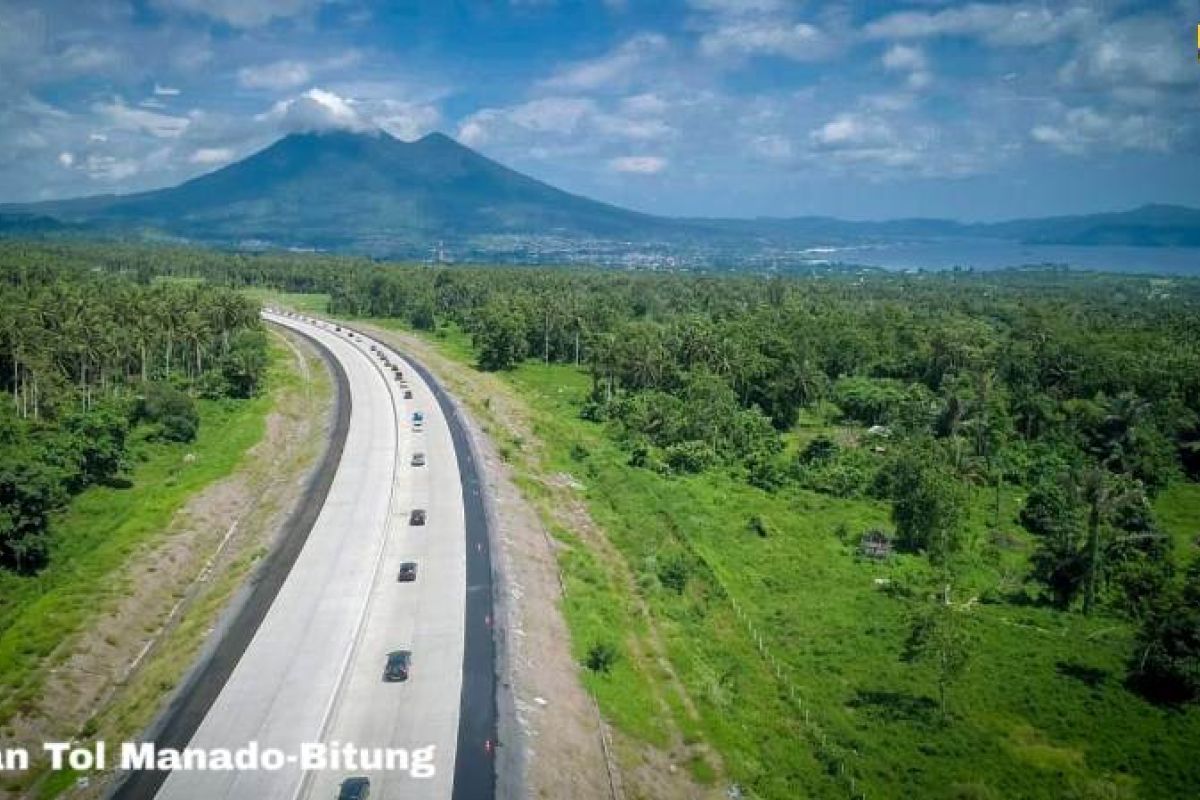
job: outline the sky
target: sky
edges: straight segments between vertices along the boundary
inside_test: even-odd
[[[1200,2],[806,2],[802,0],[397,0],[0,0],[0,202],[128,192],[171,185],[228,164],[291,132],[336,129],[382,131],[409,141],[436,130],[518,170],[576,193],[649,212],[685,216],[834,216],[862,219],[932,216],[979,220],[1125,209],[1153,201],[1200,206],[1200,67],[1194,49]]]

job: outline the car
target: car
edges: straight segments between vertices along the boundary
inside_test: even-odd
[[[385,682],[399,682],[408,680],[411,665],[411,652],[406,650],[399,650],[388,654],[383,677]]]
[[[426,462],[426,458],[424,452],[416,452],[412,455],[411,464],[412,466],[417,467],[425,466]]]
[[[337,332],[341,332],[342,330],[340,326],[335,326],[335,331]]]
[[[405,389],[403,395],[403,399],[412,399],[413,395],[412,391],[408,389]]]
[[[398,371],[395,371],[397,372],[394,372],[394,380],[395,380],[399,382],[403,382],[403,378],[402,374]]]
[[[418,423],[423,421],[423,412],[419,411],[414,411],[412,415],[412,419],[414,423]]]
[[[410,525],[415,526],[422,526],[426,524],[426,511],[423,509],[413,509],[410,513]]]
[[[370,780],[366,777],[351,777],[344,780],[341,784],[338,796],[338,800],[367,800],[370,794]]]
[[[412,582],[416,580],[417,574],[417,562],[403,562],[400,566],[397,580],[400,582]]]

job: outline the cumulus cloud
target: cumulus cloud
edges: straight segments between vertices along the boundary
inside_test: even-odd
[[[468,116],[460,124],[456,138],[470,146],[481,146],[498,141],[510,145],[522,141],[538,141],[544,146],[548,140],[574,140],[577,144],[591,146],[604,143],[663,140],[674,136],[676,130],[663,118],[667,105],[662,99],[638,96],[603,105],[593,98],[553,96],[533,100],[510,107],[484,109]]]
[[[286,133],[301,132],[317,132],[333,130],[365,131],[374,127],[354,108],[353,103],[334,93],[315,87],[295,97],[277,102],[266,114],[260,115],[258,119],[275,123],[279,130]]]
[[[865,37],[875,39],[907,39],[946,36],[977,37],[991,44],[1006,46],[1027,46],[1040,45],[1082,31],[1095,21],[1095,11],[1082,5],[1072,6],[1058,13],[1042,5],[973,3],[964,6],[947,8],[935,12],[919,11],[903,11],[884,16],[867,24],[864,29]]]
[[[804,22],[782,25],[770,20],[730,22],[704,34],[700,40],[700,50],[704,55],[712,57],[735,56],[777,56],[799,61],[814,61],[823,60],[831,56],[835,50],[835,41],[818,27]]]
[[[668,163],[666,159],[658,156],[623,156],[609,159],[608,166],[612,171],[620,173],[648,175],[660,173],[667,167]]]
[[[225,147],[214,147],[212,148],[200,148],[194,151],[188,158],[189,163],[203,165],[210,165],[223,164],[232,160],[234,156],[234,152],[231,148]]]
[[[1077,52],[1060,71],[1059,78],[1068,85],[1111,91],[1115,94],[1136,97],[1142,92],[1194,86],[1196,81],[1196,65],[1189,50],[1180,46],[1178,26],[1168,19],[1156,17],[1138,17],[1114,22],[1079,44]]]
[[[762,14],[782,11],[787,8],[787,0],[688,0],[688,5],[697,10],[713,13],[731,15]]]
[[[205,16],[236,28],[256,28],[276,20],[310,15],[322,4],[322,0],[152,0],[153,4],[161,9]]]
[[[409,140],[418,138],[436,128],[442,119],[437,107],[426,103],[404,101],[390,98],[358,98],[345,96],[323,89],[315,87],[296,96],[276,102],[269,110],[255,118],[258,123],[266,125],[271,131],[279,133],[321,132],[333,130],[344,130],[354,132],[368,132],[382,130],[398,138]]]
[[[882,55],[881,62],[885,69],[892,72],[901,72],[906,74],[906,83],[910,89],[917,90],[926,87],[932,80],[928,59],[923,50],[917,47],[900,44],[895,44]]]
[[[73,166],[75,162],[75,157],[70,151],[64,151],[59,154],[58,159],[59,164],[65,168],[69,168]]]
[[[598,58],[578,62],[564,67],[542,83],[546,89],[571,91],[605,89],[619,89],[627,85],[648,61],[663,53],[669,47],[666,38],[658,34],[643,34],[629,39],[610,53]]]
[[[309,82],[311,75],[309,68],[303,63],[290,60],[282,60],[266,64],[242,67],[238,72],[238,81],[244,87],[254,89],[264,89],[278,91],[296,88]]]
[[[177,96],[181,93],[179,89],[155,83],[153,91],[153,94],[157,96],[165,96],[170,97]]]
[[[1169,149],[1173,128],[1167,121],[1142,114],[1109,114],[1087,106],[1066,109],[1056,122],[1040,124],[1033,127],[1029,135],[1035,141],[1071,155],[1086,155],[1098,150],[1122,150],[1163,152]]]
[[[188,118],[128,106],[123,99],[119,97],[110,102],[93,104],[92,109],[108,125],[117,130],[145,133],[158,138],[177,138],[185,131],[189,123]]]

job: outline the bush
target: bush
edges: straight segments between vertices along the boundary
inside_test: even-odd
[[[699,473],[716,464],[718,460],[717,455],[706,443],[698,441],[688,441],[668,446],[665,450],[665,463],[674,473]]]
[[[663,587],[680,594],[685,590],[690,571],[686,561],[682,556],[676,555],[668,559],[664,560],[658,568],[657,573],[659,580]]]
[[[619,655],[617,647],[609,642],[598,642],[591,645],[585,659],[585,665],[591,672],[608,674],[615,663]]]
[[[194,400],[187,394],[166,383],[153,382],[145,384],[144,393],[138,404],[136,419],[160,426],[157,436],[168,441],[187,442],[194,440],[200,423],[199,415]]]

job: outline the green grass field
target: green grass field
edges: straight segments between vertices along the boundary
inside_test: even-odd
[[[727,773],[750,797],[847,797],[851,789],[870,798],[1159,798],[1195,796],[1200,783],[1200,765],[1192,755],[1200,736],[1200,711],[1157,708],[1122,686],[1133,630],[1118,618],[1065,614],[1037,605],[1006,601],[1002,592],[987,592],[971,604],[972,659],[965,675],[950,691],[950,720],[940,718],[935,679],[928,668],[900,660],[912,606],[876,583],[881,578],[903,588],[923,573],[922,559],[901,555],[884,564],[858,558],[852,541],[869,526],[890,526],[887,503],[841,499],[795,488],[771,495],[718,471],[679,479],[632,467],[601,427],[578,416],[590,379],[577,369],[528,363],[503,377],[530,409],[535,433],[545,450],[540,475],[517,472],[522,489],[534,503],[546,507],[545,477],[567,472],[583,485],[590,513],[622,555],[666,645],[673,671],[684,684],[698,716],[670,698],[663,708],[665,676],[637,651],[646,631],[623,584],[580,537],[558,525],[551,530],[564,546],[560,559],[567,586],[565,610],[578,659],[602,641],[621,651],[609,674],[584,674],[606,717],[627,734],[661,746],[670,727],[717,749]],[[994,549],[971,565],[971,584],[1020,584],[1029,540],[1014,522],[1021,495],[1007,490],[1000,524],[1012,544]],[[1200,486],[1182,484],[1161,495],[1158,513],[1181,547],[1192,547],[1200,526]],[[473,364],[469,339],[452,328],[430,338],[443,354]],[[970,521],[971,534],[982,538],[991,524],[992,494],[979,491]],[[682,563],[688,576],[681,592],[663,585],[661,566]],[[806,418],[793,436],[792,447],[825,430],[823,420]],[[512,456],[522,443],[497,441],[502,453]],[[770,533],[761,537],[750,526],[757,515]],[[707,765],[693,765],[697,779],[713,778]]]
[[[128,488],[97,486],[83,492],[52,520],[49,566],[34,577],[0,572],[0,719],[5,719],[37,696],[45,661],[64,641],[83,628],[106,603],[124,589],[113,577],[134,553],[154,542],[191,495],[232,472],[248,449],[261,439],[272,398],[269,392],[247,401],[198,401],[201,422],[195,442],[184,444],[148,441],[135,435]],[[277,378],[292,356],[281,343],[273,342],[271,374]]]

